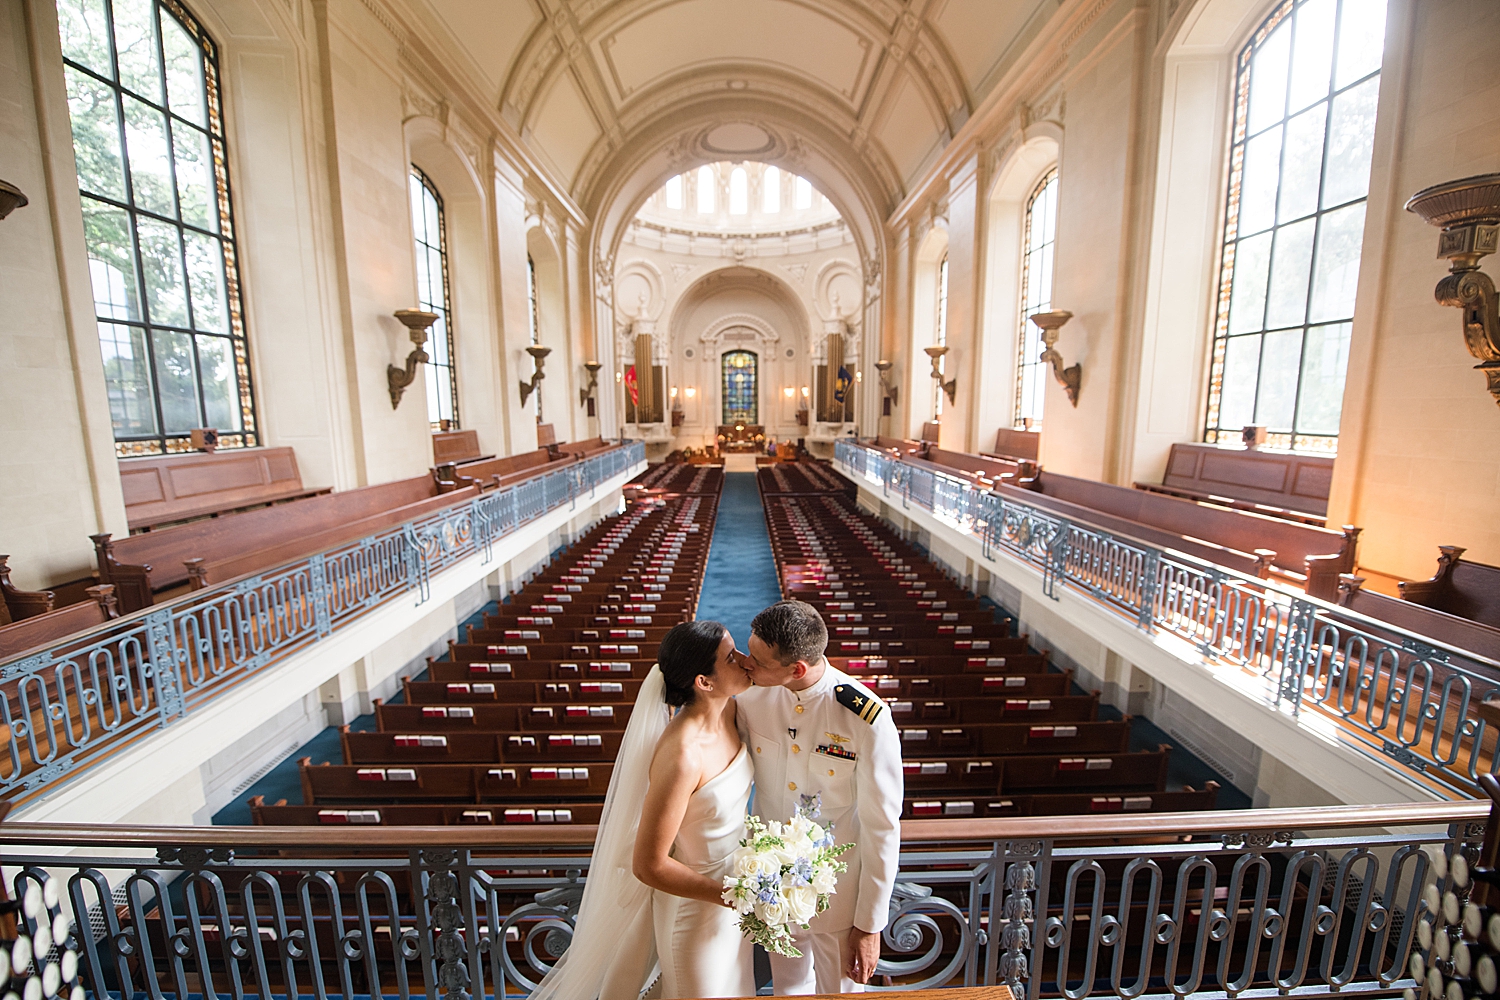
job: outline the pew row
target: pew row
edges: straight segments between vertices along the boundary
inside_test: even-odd
[[[1465,548],[1454,546],[1441,546],[1436,572],[1430,580],[1401,582],[1398,586],[1403,600],[1447,614],[1485,625],[1500,628],[1500,567],[1461,560]]]
[[[327,494],[330,488],[307,488],[303,484],[292,447],[266,447],[207,453],[193,453],[121,459],[118,464],[128,526],[132,532],[155,529],[166,524],[219,515]]]
[[[1171,446],[1162,483],[1135,482],[1137,489],[1230,507],[1320,526],[1325,525],[1334,458],[1328,455],[1311,455],[1284,451],[1256,450],[1199,443],[1176,443]]]

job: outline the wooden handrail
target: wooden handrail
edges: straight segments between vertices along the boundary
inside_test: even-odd
[[[1394,827],[1482,821],[1490,814],[1488,801],[1462,801],[1283,809],[1237,810],[1129,815],[1036,817],[1013,819],[944,819],[902,821],[901,830],[903,845],[998,840],[1079,840],[1165,836],[1207,836],[1262,831],[1331,829],[1368,826]],[[24,823],[0,823],[0,844],[90,847],[226,846],[241,849],[274,849],[336,847],[359,851],[435,846],[478,849],[517,846],[585,846],[593,844],[598,827],[587,825],[568,826],[316,827],[231,826],[186,827]]]

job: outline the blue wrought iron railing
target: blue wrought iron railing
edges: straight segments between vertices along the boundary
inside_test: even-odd
[[[1337,995],[1393,997],[1411,989],[1441,998],[1452,948],[1481,949],[1481,899],[1470,899],[1485,874],[1485,804],[1444,802],[1368,807],[906,822],[875,990],[1006,983],[1020,1000],[1184,1000],[1260,1000]],[[570,944],[591,859],[594,827],[86,827],[0,824],[0,850],[14,874],[13,895],[55,901],[23,916],[18,932],[34,940],[37,967],[75,951],[80,985],[95,997],[258,997],[519,998],[528,995]],[[1426,971],[1442,969],[1436,990]]]
[[[135,614],[0,665],[0,798],[20,802],[56,786],[126,742],[171,725],[241,680],[322,640],[401,594],[414,593],[417,605],[429,599],[431,576],[477,554],[488,562],[494,542],[541,515],[594,495],[600,485],[645,461],[644,444],[633,442],[571,465],[265,573],[232,581]]]
[[[1480,710],[1486,700],[1500,697],[1500,663],[1278,585],[1166,548],[1071,521],[854,442],[839,441],[834,459],[850,477],[906,509],[916,506],[978,541],[982,558],[993,561],[999,552],[1040,570],[1044,594],[1060,600],[1059,587],[1083,594],[1148,633],[1182,639],[1178,652],[1215,666],[1232,665],[1260,678],[1264,701],[1295,716],[1313,710],[1335,720],[1346,744],[1444,795],[1471,796],[1480,774],[1500,772],[1500,731]]]

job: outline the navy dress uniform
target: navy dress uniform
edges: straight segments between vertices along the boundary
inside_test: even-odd
[[[754,813],[767,821],[787,821],[805,796],[821,797],[821,823],[833,825],[836,842],[858,845],[841,856],[849,868],[840,878],[828,910],[813,919],[808,930],[795,932],[801,959],[770,955],[776,994],[780,995],[863,991],[861,985],[846,977],[850,927],[877,934],[885,928],[898,862],[904,784],[899,735],[885,703],[857,680],[825,663],[823,676],[801,692],[782,686],[753,688],[737,696],[737,722],[755,766]]]

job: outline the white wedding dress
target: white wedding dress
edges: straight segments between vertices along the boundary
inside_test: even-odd
[[[634,877],[632,870],[634,847],[656,745],[671,715],[663,699],[665,684],[659,668],[654,667],[643,682],[621,744],[603,810],[571,944],[531,995],[531,1000],[635,1000],[660,977],[660,988],[651,993],[662,998],[737,997],[754,995],[752,947],[739,933],[734,912],[728,908],[651,890]],[[733,762],[692,794],[671,855],[700,873],[719,879],[743,835],[754,768],[743,745]]]

